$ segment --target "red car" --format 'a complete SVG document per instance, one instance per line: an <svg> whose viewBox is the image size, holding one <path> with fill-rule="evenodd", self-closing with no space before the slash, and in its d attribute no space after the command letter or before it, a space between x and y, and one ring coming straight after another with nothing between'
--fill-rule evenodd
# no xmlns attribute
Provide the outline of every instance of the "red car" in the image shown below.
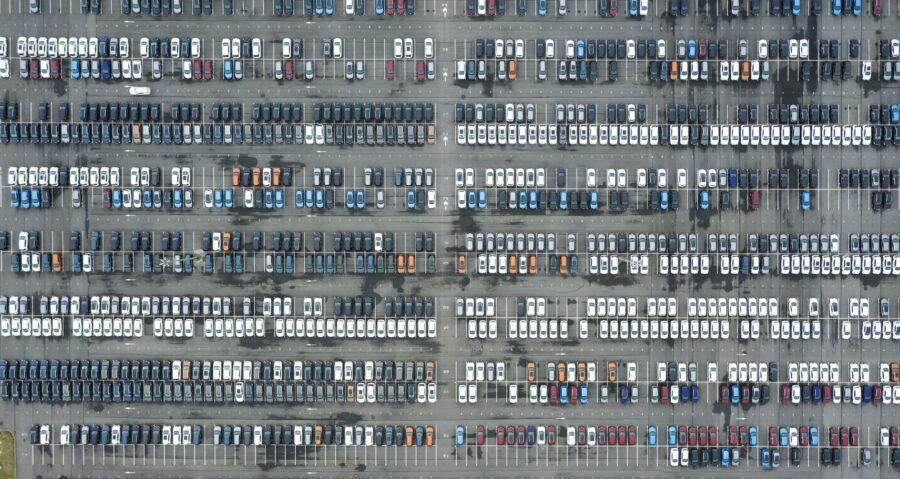
<svg viewBox="0 0 900 479"><path fill-rule="evenodd" d="M687 441L687 430L686 426L683 425L678 427L678 443L681 447L682 446L686 445Z"/></svg>
<svg viewBox="0 0 900 479"><path fill-rule="evenodd" d="M602 446L607 444L607 438L606 427L601 425L602 426L598 426L597 431L597 444Z"/></svg>
<svg viewBox="0 0 900 479"><path fill-rule="evenodd" d="M488 0L487 5L487 14L491 16L495 15L496 13L496 0Z"/></svg>
<svg viewBox="0 0 900 479"><path fill-rule="evenodd" d="M608 10L609 16L614 17L617 15L617 0L610 0L609 4L609 8Z"/></svg>
<svg viewBox="0 0 900 479"><path fill-rule="evenodd" d="M39 61L36 59L31 59L30 61L30 65L31 79L35 79L39 78L40 74L39 65Z"/></svg>
<svg viewBox="0 0 900 479"><path fill-rule="evenodd" d="M900 434L898 434L898 426L894 426L889 429L890 441L891 446L895 447L900 446Z"/></svg>
<svg viewBox="0 0 900 479"><path fill-rule="evenodd" d="M626 427L624 426L619 426L618 429L618 436L617 440L619 445L625 445L627 440L626 433Z"/></svg>
<svg viewBox="0 0 900 479"><path fill-rule="evenodd" d="M549 387L549 404L554 405L556 405L558 401L558 388L555 384L551 384Z"/></svg>
<svg viewBox="0 0 900 479"><path fill-rule="evenodd" d="M751 205L752 209L759 209L760 205L760 193L757 191L752 191L751 194Z"/></svg>
<svg viewBox="0 0 900 479"><path fill-rule="evenodd" d="M774 447L779 446L779 440L777 427L771 426L769 429L769 446Z"/></svg>
<svg viewBox="0 0 900 479"><path fill-rule="evenodd" d="M585 426L581 425L582 426L578 426L577 431L576 438L577 436L577 443L580 447L586 444L586 436L587 432Z"/></svg>
<svg viewBox="0 0 900 479"><path fill-rule="evenodd" d="M800 446L808 446L809 438L809 431L807 426L803 426L799 428L799 442Z"/></svg>
<svg viewBox="0 0 900 479"><path fill-rule="evenodd" d="M392 80L395 78L394 65L394 61L393 59L389 59L387 60L386 61L386 77L388 80Z"/></svg>
<svg viewBox="0 0 900 479"><path fill-rule="evenodd" d="M875 404L880 404L882 401L882 389L881 385L873 385L872 387L873 395L872 402Z"/></svg>
<svg viewBox="0 0 900 479"><path fill-rule="evenodd" d="M505 445L506 434L506 430L504 426L498 426L496 430L496 444L499 446Z"/></svg>
<svg viewBox="0 0 900 479"><path fill-rule="evenodd" d="M399 15L404 15L405 13L405 0L397 0L396 9L395 8L395 13Z"/></svg>
<svg viewBox="0 0 900 479"><path fill-rule="evenodd" d="M50 68L51 78L56 79L60 78L60 60L55 58L50 60Z"/></svg>
<svg viewBox="0 0 900 479"><path fill-rule="evenodd" d="M739 441L741 446L745 446L748 444L749 440L748 428L745 426L740 426L739 429Z"/></svg>
<svg viewBox="0 0 900 479"><path fill-rule="evenodd" d="M879 16L882 14L882 1L880 0L874 0L873 5L872 11L874 15Z"/></svg>
<svg viewBox="0 0 900 479"><path fill-rule="evenodd" d="M289 59L284 61L284 70L285 79L292 80L294 76L294 61Z"/></svg>
<svg viewBox="0 0 900 479"><path fill-rule="evenodd" d="M840 437L840 445L843 446L848 446L849 444L849 435L848 428L846 427L841 427L839 431Z"/></svg>
<svg viewBox="0 0 900 479"><path fill-rule="evenodd" d="M205 60L204 65L204 71L203 73L204 79L208 80L212 79L213 75L213 61L211 60Z"/></svg>
<svg viewBox="0 0 900 479"><path fill-rule="evenodd" d="M825 384L827 385L823 385L822 401L827 404L832 402L832 389L831 385Z"/></svg>
<svg viewBox="0 0 900 479"><path fill-rule="evenodd" d="M791 402L790 386L787 384L782 384L781 387L781 400L782 404L787 404Z"/></svg>
<svg viewBox="0 0 900 479"><path fill-rule="evenodd" d="M727 384L721 384L720 387L720 403L726 404L729 403L730 392L729 387Z"/></svg>
<svg viewBox="0 0 900 479"><path fill-rule="evenodd" d="M416 76L417 80L421 81L425 79L425 63L423 60L419 60L416 64Z"/></svg>
<svg viewBox="0 0 900 479"><path fill-rule="evenodd" d="M394 0L387 0L386 3L386 8L385 8L387 15L393 15L394 13Z"/></svg>
<svg viewBox="0 0 900 479"><path fill-rule="evenodd" d="M728 431L729 439L729 446L733 447L738 445L738 430L736 426L730 426Z"/></svg>
<svg viewBox="0 0 900 479"><path fill-rule="evenodd" d="M697 429L695 426L690 426L688 429L688 445L692 446L696 446L698 441L697 434L698 436Z"/></svg>
<svg viewBox="0 0 900 479"><path fill-rule="evenodd" d="M547 444L552 446L556 444L556 430L555 426L552 425L547 427Z"/></svg>
<svg viewBox="0 0 900 479"><path fill-rule="evenodd" d="M518 440L518 444L519 446L523 446L527 444L526 439L526 430L525 426L518 426L517 431Z"/></svg>
<svg viewBox="0 0 900 479"><path fill-rule="evenodd" d="M748 404L750 401L750 389L749 385L745 384L741 386L741 403L744 404Z"/></svg>
<svg viewBox="0 0 900 479"><path fill-rule="evenodd" d="M632 425L628 427L628 444L631 445L636 445L637 437L637 433L636 426Z"/></svg>
<svg viewBox="0 0 900 479"><path fill-rule="evenodd" d="M616 427L611 425L607 428L608 434L608 441L609 445L613 445L613 446L618 444L616 433Z"/></svg>
<svg viewBox="0 0 900 479"><path fill-rule="evenodd" d="M202 78L202 64L200 60L199 59L195 59L192 63L193 67L193 76L195 80L203 79Z"/></svg>
<svg viewBox="0 0 900 479"><path fill-rule="evenodd" d="M834 447L838 446L839 442L838 435L838 428L837 428L833 426L829 428L829 440L830 446Z"/></svg>
<svg viewBox="0 0 900 479"><path fill-rule="evenodd" d="M857 427L856 426L852 426L851 428L850 426L850 445L855 447L859 445L859 432Z"/></svg>
<svg viewBox="0 0 900 479"><path fill-rule="evenodd" d="M698 57L701 59L705 59L707 55L707 40L705 39L700 39L698 42Z"/></svg>
<svg viewBox="0 0 900 479"><path fill-rule="evenodd" d="M669 404L669 386L667 385L663 385L661 386L660 387L660 402L663 404Z"/></svg>
<svg viewBox="0 0 900 479"><path fill-rule="evenodd" d="M507 435L506 440L506 445L508 446L512 446L516 445L515 428L515 426L508 426L506 430Z"/></svg>
<svg viewBox="0 0 900 479"><path fill-rule="evenodd" d="M578 390L575 384L570 384L569 387L569 404L573 405L577 404L579 396L578 394Z"/></svg>
<svg viewBox="0 0 900 479"><path fill-rule="evenodd" d="M485 441L485 427L482 425L478 425L476 429L476 445L484 445Z"/></svg>
<svg viewBox="0 0 900 479"><path fill-rule="evenodd" d="M708 444L713 447L717 446L717 430L716 426L709 426L708 431Z"/></svg>
<svg viewBox="0 0 900 479"><path fill-rule="evenodd" d="M707 444L707 429L705 426L701 426L697 428L698 442L699 446L701 446L705 447Z"/></svg>
<svg viewBox="0 0 900 479"><path fill-rule="evenodd" d="M102 199L103 209L107 209L111 208L111 190L107 189L103 189L102 192Z"/></svg>

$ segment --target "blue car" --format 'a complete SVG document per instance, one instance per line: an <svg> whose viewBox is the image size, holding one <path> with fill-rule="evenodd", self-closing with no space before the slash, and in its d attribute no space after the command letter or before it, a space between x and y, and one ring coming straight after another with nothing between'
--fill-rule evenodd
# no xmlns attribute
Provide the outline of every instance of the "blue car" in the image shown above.
<svg viewBox="0 0 900 479"><path fill-rule="evenodd" d="M122 207L122 190L117 188L112 190L112 203L114 208L118 209Z"/></svg>
<svg viewBox="0 0 900 479"><path fill-rule="evenodd" d="M324 191L321 189L316 189L315 194L315 207L319 209L325 208L324 207Z"/></svg>
<svg viewBox="0 0 900 479"><path fill-rule="evenodd" d="M325 0L325 13L330 16L333 15L334 11L334 1L332 0Z"/></svg>
<svg viewBox="0 0 900 479"><path fill-rule="evenodd" d="M841 0L832 0L832 14L836 16L837 16L841 15L842 7Z"/></svg>
<svg viewBox="0 0 900 479"><path fill-rule="evenodd" d="M900 105L896 104L892 104L890 107L890 123L895 124L900 123Z"/></svg>
<svg viewBox="0 0 900 479"><path fill-rule="evenodd" d="M722 448L721 453L721 466L727 468L730 464L730 449L728 448Z"/></svg>
<svg viewBox="0 0 900 479"><path fill-rule="evenodd" d="M527 444L530 445L534 445L535 443L536 433L536 429L533 425L529 425L527 428Z"/></svg>
<svg viewBox="0 0 900 479"><path fill-rule="evenodd" d="M274 207L273 194L272 190L270 189L266 189L264 195L264 204L266 209L271 209ZM219 207L218 203L216 207Z"/></svg>
<svg viewBox="0 0 900 479"><path fill-rule="evenodd" d="M538 197L537 192L533 190L529 192L529 202L528 207L533 210L537 209L538 203Z"/></svg>
<svg viewBox="0 0 900 479"><path fill-rule="evenodd" d="M586 384L580 384L579 389L580 403L583 405L588 404L588 385Z"/></svg>
<svg viewBox="0 0 900 479"><path fill-rule="evenodd" d="M355 196L353 190L347 190L346 195L346 200L345 205L347 209L353 209L355 206Z"/></svg>
<svg viewBox="0 0 900 479"><path fill-rule="evenodd" d="M757 446L758 444L758 431L756 427L754 426L750 426L748 430L749 436L749 442L750 446Z"/></svg>
<svg viewBox="0 0 900 479"><path fill-rule="evenodd" d="M384 0L376 0L375 5L375 11L376 15L383 15L384 13Z"/></svg>
<svg viewBox="0 0 900 479"><path fill-rule="evenodd" d="M537 5L537 11L539 16L546 16L547 12L547 0L538 0Z"/></svg>
<svg viewBox="0 0 900 479"><path fill-rule="evenodd" d="M301 190L297 190L295 193L295 207L298 208L303 208L304 206L304 192Z"/></svg>
<svg viewBox="0 0 900 479"><path fill-rule="evenodd" d="M231 59L225 59L224 64L224 76L226 80L231 80L233 77L233 60Z"/></svg>
<svg viewBox="0 0 900 479"><path fill-rule="evenodd" d="M153 207L152 198L152 192L149 188L145 188L142 193L143 199L143 207L148 209Z"/></svg>
<svg viewBox="0 0 900 479"><path fill-rule="evenodd" d="M770 453L769 449L764 447L760 452L760 466L768 470L771 466L770 457Z"/></svg>
<svg viewBox="0 0 900 479"><path fill-rule="evenodd" d="M647 439L648 445L653 446L657 445L657 431L655 426L649 426L648 429L647 435Z"/></svg>
<svg viewBox="0 0 900 479"><path fill-rule="evenodd" d="M284 193L283 189L280 188L275 190L275 207L278 209L283 209L284 207Z"/></svg>
<svg viewBox="0 0 900 479"><path fill-rule="evenodd" d="M324 11L324 0L315 0L315 13L320 16L323 15Z"/></svg>
<svg viewBox="0 0 900 479"><path fill-rule="evenodd" d="M809 441L810 446L818 446L819 444L819 440L818 431L817 427L813 426L811 426L809 430Z"/></svg>
<svg viewBox="0 0 900 479"><path fill-rule="evenodd" d="M31 208L41 208L41 192L39 188L35 187L31 189Z"/></svg>
<svg viewBox="0 0 900 479"><path fill-rule="evenodd" d="M70 66L71 76L72 79L79 79L81 75L80 70L80 60L76 58L72 58L70 62Z"/></svg>
<svg viewBox="0 0 900 479"><path fill-rule="evenodd" d="M174 194L173 203L175 208L180 210L183 206L183 190L179 188L174 190Z"/></svg>
<svg viewBox="0 0 900 479"><path fill-rule="evenodd" d="M215 189L214 192L214 206L217 208L222 208L223 206L223 193L222 189Z"/></svg>
<svg viewBox="0 0 900 479"><path fill-rule="evenodd" d="M676 445L677 443L677 436L676 438L677 432L676 428L673 424L667 427L668 445Z"/></svg>
<svg viewBox="0 0 900 479"><path fill-rule="evenodd" d="M467 190L467 207L470 209L475 209L477 205L477 196L475 190ZM412 207L416 206L415 205L414 200L415 193L411 190L408 194L407 198L408 208L410 203L410 197L412 197Z"/></svg>
<svg viewBox="0 0 900 479"><path fill-rule="evenodd" d="M597 191L591 191L590 194L590 209L596 210L599 206L598 194Z"/></svg>
<svg viewBox="0 0 900 479"><path fill-rule="evenodd" d="M579 59L583 59L585 56L585 44L584 40L580 39L576 41L576 58Z"/></svg>
<svg viewBox="0 0 900 479"><path fill-rule="evenodd" d="M733 168L728 170L728 177L729 187L733 187L732 188L736 187L738 182L737 171L737 170Z"/></svg>
<svg viewBox="0 0 900 479"><path fill-rule="evenodd" d="M314 191L311 187L306 190L306 197L305 201L307 209L308 208L312 208L317 205L316 204L315 197L316 196Z"/></svg>
<svg viewBox="0 0 900 479"><path fill-rule="evenodd" d="M13 208L19 208L20 206L20 192L18 188L14 187L13 186L10 190L11 194L11 204Z"/></svg>
<svg viewBox="0 0 900 479"><path fill-rule="evenodd" d="M690 398L692 403L698 403L700 391L698 386L695 384L691 386L691 394Z"/></svg>
<svg viewBox="0 0 900 479"><path fill-rule="evenodd" d="M356 208L360 209L364 209L365 207L365 190L361 189L356 191Z"/></svg>
<svg viewBox="0 0 900 479"><path fill-rule="evenodd" d="M801 208L803 210L809 210L810 208L810 193L807 191L802 191L801 194L800 198Z"/></svg>
<svg viewBox="0 0 900 479"><path fill-rule="evenodd" d="M699 194L699 205L701 209L705 210L709 209L710 204L709 197L709 192L705 190L701 190Z"/></svg>
<svg viewBox="0 0 900 479"><path fill-rule="evenodd" d="M559 395L560 393L559 401L559 405L563 406L568 404L569 399L568 396L568 386L564 384L561 384L559 388Z"/></svg>
<svg viewBox="0 0 900 479"><path fill-rule="evenodd" d="M484 190L479 190L478 193L478 208L481 209L486 209L487 206L486 201L486 191Z"/></svg>
<svg viewBox="0 0 900 479"><path fill-rule="evenodd" d="M696 44L695 40L692 39L688 41L688 45L687 54L689 59L695 59L697 50Z"/></svg>
<svg viewBox="0 0 900 479"><path fill-rule="evenodd" d="M861 13L861 0L853 0L852 14L855 16L859 16Z"/></svg>
<svg viewBox="0 0 900 479"><path fill-rule="evenodd" d="M411 189L407 191L407 201L406 205L408 209L414 209L416 200L415 197L415 191ZM467 206L470 208L474 208L475 204L475 195L474 191L469 191L468 198L468 202Z"/></svg>
<svg viewBox="0 0 900 479"><path fill-rule="evenodd" d="M779 430L779 437L780 445L783 446L788 446L789 442L788 435L788 431L786 427L780 427Z"/></svg>
<svg viewBox="0 0 900 479"><path fill-rule="evenodd" d="M740 393L739 386L736 384L732 384L731 387L731 396L730 394L731 403L734 405L738 404L740 400Z"/></svg>
<svg viewBox="0 0 900 479"><path fill-rule="evenodd" d="M527 192L523 190L519 191L518 200L519 198L518 204L518 208L521 209L526 209L527 207L528 201Z"/></svg>
<svg viewBox="0 0 900 479"><path fill-rule="evenodd" d="M660 194L660 208L663 210L667 210L669 206L669 198L668 191L661 191Z"/></svg>
<svg viewBox="0 0 900 479"><path fill-rule="evenodd" d="M561 191L560 194L559 208L562 209L568 209L568 196L567 191Z"/></svg>
<svg viewBox="0 0 900 479"><path fill-rule="evenodd" d="M638 0L629 0L628 5L628 14L631 16L638 16Z"/></svg>
<svg viewBox="0 0 900 479"><path fill-rule="evenodd" d="M31 208L31 195L29 189L23 187L20 191L20 203L22 208L27 209Z"/></svg>
<svg viewBox="0 0 900 479"><path fill-rule="evenodd" d="M234 207L234 197L233 199L234 194L233 189L229 188L224 191L225 195L225 198L224 203L226 208L230 209Z"/></svg>
<svg viewBox="0 0 900 479"><path fill-rule="evenodd" d="M465 428L462 426L457 426L456 431L456 445L464 445L465 443Z"/></svg>

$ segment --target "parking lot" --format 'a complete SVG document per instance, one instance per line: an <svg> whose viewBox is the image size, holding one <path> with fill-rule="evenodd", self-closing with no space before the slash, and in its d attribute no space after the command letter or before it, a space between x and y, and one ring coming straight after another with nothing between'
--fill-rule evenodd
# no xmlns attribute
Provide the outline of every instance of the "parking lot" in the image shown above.
<svg viewBox="0 0 900 479"><path fill-rule="evenodd" d="M900 461L896 414L900 392L900 256L897 92L898 2L876 0L838 5L823 1L403 0L332 2L324 0L157 1L93 2L42 0L37 15L26 0L0 2L8 77L0 78L0 243L0 358L8 367L0 381L0 428L14 432L18 476L211 477L301 474L434 477L610 474L625 477L896 477ZM93 37L99 43L129 39L128 54L90 54ZM76 53L53 57L50 36L63 37Z"/></svg>

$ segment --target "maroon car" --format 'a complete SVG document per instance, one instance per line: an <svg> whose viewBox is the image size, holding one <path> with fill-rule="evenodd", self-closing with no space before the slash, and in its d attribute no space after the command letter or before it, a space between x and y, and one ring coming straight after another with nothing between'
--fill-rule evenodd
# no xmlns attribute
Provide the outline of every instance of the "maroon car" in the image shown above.
<svg viewBox="0 0 900 479"><path fill-rule="evenodd" d="M289 59L284 61L285 79L290 80L292 80L294 76L294 61Z"/></svg>
<svg viewBox="0 0 900 479"><path fill-rule="evenodd" d="M202 64L200 60L199 59L195 59L192 63L193 69L193 76L195 80L203 79L202 78Z"/></svg>
<svg viewBox="0 0 900 479"><path fill-rule="evenodd" d="M212 79L213 75L213 61L211 60L205 60L204 64L203 73L204 79L208 80Z"/></svg>
<svg viewBox="0 0 900 479"><path fill-rule="evenodd" d="M35 79L39 78L40 74L39 61L36 59L31 59L30 61L30 65L31 79Z"/></svg>
<svg viewBox="0 0 900 479"><path fill-rule="evenodd" d="M50 60L50 70L51 78L56 79L60 78L60 60L56 58Z"/></svg>

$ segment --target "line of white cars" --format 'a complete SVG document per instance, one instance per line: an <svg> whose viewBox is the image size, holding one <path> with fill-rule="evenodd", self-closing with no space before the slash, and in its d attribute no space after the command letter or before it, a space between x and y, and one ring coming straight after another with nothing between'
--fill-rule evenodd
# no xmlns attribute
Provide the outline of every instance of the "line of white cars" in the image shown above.
<svg viewBox="0 0 900 479"><path fill-rule="evenodd" d="M5 316L0 319L0 334L3 337L61 337L64 335L62 318L56 317L35 317Z"/></svg>
<svg viewBox="0 0 900 479"><path fill-rule="evenodd" d="M223 318L218 317L204 319L204 334L205 338L262 337L266 335L265 319L261 317L254 318L250 317L243 317L235 318L231 317Z"/></svg>
<svg viewBox="0 0 900 479"><path fill-rule="evenodd" d="M506 381L506 363L502 361L467 361L465 365L465 376L467 382L479 381Z"/></svg>
<svg viewBox="0 0 900 479"><path fill-rule="evenodd" d="M507 336L511 339L568 339L569 335L569 327L567 319L560 318L558 319L522 319L508 319L508 325ZM492 338L496 338L496 331L491 330L491 323L489 326L488 337Z"/></svg>
<svg viewBox="0 0 900 479"><path fill-rule="evenodd" d="M99 47L100 41L98 37L27 37L21 36L17 38L16 49L18 57L41 58L88 58L96 58L100 55ZM130 41L127 37L115 38L116 47L108 52L110 56L125 58L129 57L130 49Z"/></svg>
<svg viewBox="0 0 900 479"><path fill-rule="evenodd" d="M783 254L780 258L779 272L783 275L839 275L868 276L872 275L881 276L900 275L900 254L889 255L869 254L820 255L814 254Z"/></svg>
<svg viewBox="0 0 900 479"><path fill-rule="evenodd" d="M114 318L106 317L72 317L72 334L76 337L143 337L143 318L116 317Z"/></svg>
<svg viewBox="0 0 900 479"><path fill-rule="evenodd" d="M436 338L437 318L349 318L299 317L297 318L274 318L275 337L320 338L404 338L411 339Z"/></svg>
<svg viewBox="0 0 900 479"><path fill-rule="evenodd" d="M59 177L60 167L49 167L43 166L41 167L11 166L7 168L7 182L8 186L59 186ZM107 168L107 181L108 179L109 168ZM74 171L78 172L77 167ZM75 178L78 179L78 174Z"/></svg>

